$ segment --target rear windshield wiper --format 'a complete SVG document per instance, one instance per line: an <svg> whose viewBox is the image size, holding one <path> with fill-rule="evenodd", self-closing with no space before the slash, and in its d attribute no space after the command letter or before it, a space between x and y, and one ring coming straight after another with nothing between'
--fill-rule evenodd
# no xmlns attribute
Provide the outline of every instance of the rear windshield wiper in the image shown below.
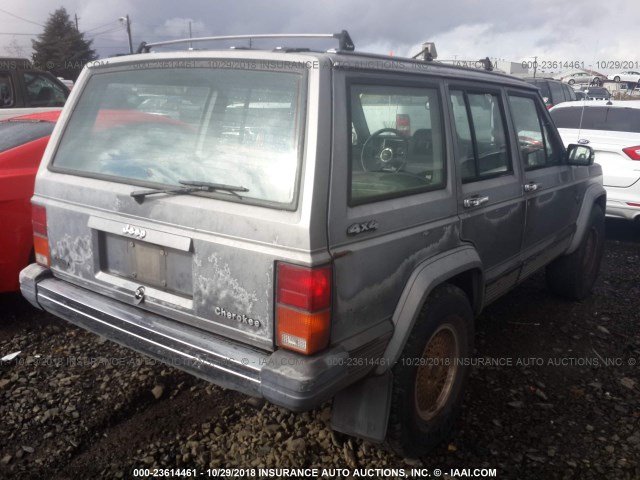
<svg viewBox="0 0 640 480"><path fill-rule="evenodd" d="M164 193L171 194L187 194L197 192L209 192L220 191L227 192L239 198L243 198L236 192L247 192L250 190L241 186L235 186L215 183L187 180L181 180L178 182L184 186L166 189L148 190L142 190L131 192L130 196L132 196L138 203L142 203L145 197L149 195L160 194Z"/></svg>

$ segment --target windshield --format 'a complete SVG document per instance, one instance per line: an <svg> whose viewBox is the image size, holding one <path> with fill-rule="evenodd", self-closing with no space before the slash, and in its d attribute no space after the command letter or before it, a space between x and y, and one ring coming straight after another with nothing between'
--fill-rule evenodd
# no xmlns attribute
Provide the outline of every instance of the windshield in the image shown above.
<svg viewBox="0 0 640 480"><path fill-rule="evenodd" d="M56 168L90 176L109 176L120 182L157 187L180 186L180 181L185 179L244 187L249 191L243 198L286 204L293 204L299 165L301 74L293 72L200 68L142 69L94 75L86 86L64 133L53 162Z"/></svg>
<svg viewBox="0 0 640 480"><path fill-rule="evenodd" d="M615 107L584 107L584 114L582 106L553 109L550 113L557 128L562 128L611 131L629 132L640 133L640 109Z"/></svg>
<svg viewBox="0 0 640 480"><path fill-rule="evenodd" d="M38 139L50 135L55 125L53 122L30 121L26 120L21 121L17 120L6 121L0 122L0 153L18 146Z"/></svg>

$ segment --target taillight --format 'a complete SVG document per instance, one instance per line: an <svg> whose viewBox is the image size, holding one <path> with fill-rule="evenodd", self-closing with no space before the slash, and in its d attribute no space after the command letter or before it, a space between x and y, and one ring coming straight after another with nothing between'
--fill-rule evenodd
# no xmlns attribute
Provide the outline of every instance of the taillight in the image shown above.
<svg viewBox="0 0 640 480"><path fill-rule="evenodd" d="M331 288L332 270L330 265L319 267L304 267L278 262L277 269L276 319L276 342L278 346L310 355L323 349L328 345L330 331L331 309Z"/></svg>
<svg viewBox="0 0 640 480"><path fill-rule="evenodd" d="M407 114L396 114L396 130L408 137L411 133L411 125L410 116Z"/></svg>
<svg viewBox="0 0 640 480"><path fill-rule="evenodd" d="M624 148L623 151L627 156L633 160L640 160L640 146L634 146L632 147Z"/></svg>
<svg viewBox="0 0 640 480"><path fill-rule="evenodd" d="M46 209L43 205L32 204L32 216L33 238L36 262L42 266L49 267L50 261L49 247L47 233L47 220Z"/></svg>

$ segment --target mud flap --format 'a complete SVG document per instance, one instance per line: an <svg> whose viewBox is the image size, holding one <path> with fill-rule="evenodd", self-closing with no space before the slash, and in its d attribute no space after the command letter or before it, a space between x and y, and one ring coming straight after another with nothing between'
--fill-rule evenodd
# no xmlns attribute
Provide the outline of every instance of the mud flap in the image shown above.
<svg viewBox="0 0 640 480"><path fill-rule="evenodd" d="M390 410L392 382L392 372L388 370L381 375L370 376L363 379L343 390L334 397L331 422L331 427L336 431L377 443L383 442L385 438Z"/></svg>

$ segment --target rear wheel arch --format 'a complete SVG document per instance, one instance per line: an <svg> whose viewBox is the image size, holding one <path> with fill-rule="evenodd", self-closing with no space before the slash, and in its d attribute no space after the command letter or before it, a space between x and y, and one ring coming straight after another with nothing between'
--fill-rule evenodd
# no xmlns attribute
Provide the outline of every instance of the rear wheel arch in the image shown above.
<svg viewBox="0 0 640 480"><path fill-rule="evenodd" d="M446 282L460 288L466 295L473 310L476 316L479 314L482 308L482 274L481 270L477 268L473 268L460 273L446 280Z"/></svg>
<svg viewBox="0 0 640 480"><path fill-rule="evenodd" d="M572 253L558 258L546 267L546 277L549 288L556 294L575 300L581 300L590 294L597 278L604 249L605 225L605 210L596 202L589 213L589 219L586 232L582 237L579 247Z"/></svg>
<svg viewBox="0 0 640 480"><path fill-rule="evenodd" d="M570 254L577 250L587 229L591 212L594 206L597 205L602 208L603 211L606 212L606 192L602 184L594 183L588 187L584 195L582 205L576 221L576 230L570 245L565 254Z"/></svg>
<svg viewBox="0 0 640 480"><path fill-rule="evenodd" d="M393 315L394 333L383 355L385 362L375 372L381 373L389 369L400 357L411 332L419 318L427 301L434 290L439 287L446 284L456 287L464 293L475 315L479 314L483 304L483 284L484 280L481 260L475 249L470 246L464 246L453 251L444 253L424 262L414 270L401 295Z"/></svg>
<svg viewBox="0 0 640 480"><path fill-rule="evenodd" d="M388 444L399 456L420 457L447 437L461 408L469 368L467 364L458 361L473 355L474 316L466 294L461 288L447 282L439 285L432 290L420 313L420 318L413 326L410 337L404 347L399 361L393 368L393 382L387 439Z"/></svg>

